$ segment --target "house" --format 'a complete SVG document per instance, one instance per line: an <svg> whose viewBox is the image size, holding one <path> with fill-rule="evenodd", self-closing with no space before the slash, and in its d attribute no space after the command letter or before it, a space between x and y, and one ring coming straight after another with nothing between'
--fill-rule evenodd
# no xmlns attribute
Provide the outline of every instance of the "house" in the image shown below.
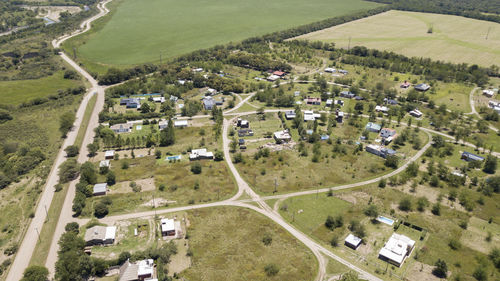
<svg viewBox="0 0 500 281"><path fill-rule="evenodd" d="M186 80L179 79L177 82L179 83L177 84L184 85L185 85L186 81Z"/></svg>
<svg viewBox="0 0 500 281"><path fill-rule="evenodd" d="M179 98L177 96L171 95L169 99L171 101L175 103L177 102Z"/></svg>
<svg viewBox="0 0 500 281"><path fill-rule="evenodd" d="M241 129L239 130L238 131L238 136L241 137L249 136L253 136L254 134L253 130L249 129Z"/></svg>
<svg viewBox="0 0 500 281"><path fill-rule="evenodd" d="M175 236L176 234L175 222L174 219L163 218L165 219L161 219L161 230L162 236Z"/></svg>
<svg viewBox="0 0 500 281"><path fill-rule="evenodd" d="M415 109L409 112L410 115L415 117L417 118L421 118L423 115L423 113L417 109Z"/></svg>
<svg viewBox="0 0 500 281"><path fill-rule="evenodd" d="M166 97L161 96L159 97L152 97L152 101L158 103L164 103L166 101L165 98Z"/></svg>
<svg viewBox="0 0 500 281"><path fill-rule="evenodd" d="M204 97L202 101L204 106L205 110L211 110L216 106L215 101L211 96L207 96L209 97Z"/></svg>
<svg viewBox="0 0 500 281"><path fill-rule="evenodd" d="M398 103L396 100L392 99L384 98L384 102L387 104L392 105L397 105Z"/></svg>
<svg viewBox="0 0 500 281"><path fill-rule="evenodd" d="M379 145L373 145L371 144L366 146L365 150L370 153L374 154L383 158L387 158L389 156L394 155L397 153L394 150L383 147Z"/></svg>
<svg viewBox="0 0 500 281"><path fill-rule="evenodd" d="M243 139L239 139L238 142L239 146L241 146L245 144L245 140Z"/></svg>
<svg viewBox="0 0 500 281"><path fill-rule="evenodd" d="M315 132L311 129L307 129L309 130L306 130L306 134L309 135L311 135Z"/></svg>
<svg viewBox="0 0 500 281"><path fill-rule="evenodd" d="M485 89L487 90L483 90L483 95L485 95L487 97L492 98L494 96L495 92L493 90Z"/></svg>
<svg viewBox="0 0 500 281"><path fill-rule="evenodd" d="M410 256L416 242L401 234L394 233L385 244L383 248L379 251L379 258L388 262L396 266L400 267L408 256Z"/></svg>
<svg viewBox="0 0 500 281"><path fill-rule="evenodd" d="M408 81L403 81L405 82L401 84L400 87L401 88L406 89L410 87L411 85L412 84Z"/></svg>
<svg viewBox="0 0 500 281"><path fill-rule="evenodd" d="M93 188L93 196L95 196L106 195L107 189L107 183L97 183L99 184L95 184Z"/></svg>
<svg viewBox="0 0 500 281"><path fill-rule="evenodd" d="M389 109L387 109L389 108L385 106L381 106L377 105L375 108L375 111L380 112L387 113Z"/></svg>
<svg viewBox="0 0 500 281"><path fill-rule="evenodd" d="M455 171L451 172L451 176L452 175L459 177L465 177L465 175L459 171L457 170L453 170Z"/></svg>
<svg viewBox="0 0 500 281"><path fill-rule="evenodd" d="M157 281L157 279L153 279L155 272L155 267L153 259L147 259L131 263L128 259L120 268L119 281L141 281L145 280L152 281Z"/></svg>
<svg viewBox="0 0 500 281"><path fill-rule="evenodd" d="M275 71L271 74L279 77L280 77L280 78L286 75L286 73L281 71Z"/></svg>
<svg viewBox="0 0 500 281"><path fill-rule="evenodd" d="M380 137L381 137L384 144L385 145L386 145L392 142L393 138L394 140L397 134L395 130L388 128L383 128L380 132Z"/></svg>
<svg viewBox="0 0 500 281"><path fill-rule="evenodd" d="M327 67L324 71L328 73L335 73L337 70L335 68Z"/></svg>
<svg viewBox="0 0 500 281"><path fill-rule="evenodd" d="M110 161L108 160L103 160L101 161L100 161L99 165L100 169L102 167L108 167L109 169L110 165Z"/></svg>
<svg viewBox="0 0 500 281"><path fill-rule="evenodd" d="M308 96L305 100L306 104L313 105L320 105L321 103L321 98L309 97Z"/></svg>
<svg viewBox="0 0 500 281"><path fill-rule="evenodd" d="M347 70L339 69L338 72L345 75L349 73L348 72Z"/></svg>
<svg viewBox="0 0 500 281"><path fill-rule="evenodd" d="M331 99L327 99L326 104L326 106L331 107L333 104L333 100Z"/></svg>
<svg viewBox="0 0 500 281"><path fill-rule="evenodd" d="M289 120L294 119L296 117L296 113L293 111L286 111L285 114L286 119Z"/></svg>
<svg viewBox="0 0 500 281"><path fill-rule="evenodd" d="M335 100L334 103L335 105L344 106L344 101L342 100Z"/></svg>
<svg viewBox="0 0 500 281"><path fill-rule="evenodd" d="M110 128L113 132L118 133L129 133L132 131L133 125L128 123L120 123L122 124L117 124L110 126Z"/></svg>
<svg viewBox="0 0 500 281"><path fill-rule="evenodd" d="M269 75L271 76L267 77L267 81L272 82L274 82L281 78L282 77L272 74L274 75Z"/></svg>
<svg viewBox="0 0 500 281"><path fill-rule="evenodd" d="M387 138L392 137L396 135L396 130L388 128L383 128L380 132L380 136L383 138Z"/></svg>
<svg viewBox="0 0 500 281"><path fill-rule="evenodd" d="M422 84L419 84L413 87L418 91L426 91L430 89L432 87L429 85L424 83L420 83Z"/></svg>
<svg viewBox="0 0 500 281"><path fill-rule="evenodd" d="M212 88L208 88L205 94L207 96L212 96L217 94L218 92L217 90Z"/></svg>
<svg viewBox="0 0 500 281"><path fill-rule="evenodd" d="M320 139L324 141L331 139L330 138L330 136L325 134L326 135L321 135Z"/></svg>
<svg viewBox="0 0 500 281"><path fill-rule="evenodd" d="M163 129L167 128L168 124L168 120L162 120L158 122L159 130L163 130Z"/></svg>
<svg viewBox="0 0 500 281"><path fill-rule="evenodd" d="M340 92L340 97L348 98L351 99L355 97L356 95L349 91L344 91Z"/></svg>
<svg viewBox="0 0 500 281"><path fill-rule="evenodd" d="M114 150L107 150L109 151L105 151L105 159L114 159L115 150L114 152Z"/></svg>
<svg viewBox="0 0 500 281"><path fill-rule="evenodd" d="M303 116L304 114L304 120L305 122L310 121L315 121L315 119L313 111L304 111Z"/></svg>
<svg viewBox="0 0 500 281"><path fill-rule="evenodd" d="M294 94L295 97L299 96L301 92L299 91L295 91Z"/></svg>
<svg viewBox="0 0 500 281"><path fill-rule="evenodd" d="M484 159L485 158L472 153L464 151L461 156L461 159L465 159L464 160L469 162L470 161L483 161Z"/></svg>
<svg viewBox="0 0 500 281"><path fill-rule="evenodd" d="M279 131L274 133L274 138L277 144L286 143L290 141L291 140L291 136L288 130L282 130L284 131Z"/></svg>
<svg viewBox="0 0 500 281"><path fill-rule="evenodd" d="M249 122L248 120L244 120L240 118L238 118L237 121L237 126L243 128L249 128Z"/></svg>
<svg viewBox="0 0 500 281"><path fill-rule="evenodd" d="M364 97L356 95L354 98L354 99L358 101L363 100L364 100Z"/></svg>
<svg viewBox="0 0 500 281"><path fill-rule="evenodd" d="M203 68L195 68L194 67L193 72L202 72L203 70Z"/></svg>
<svg viewBox="0 0 500 281"><path fill-rule="evenodd" d="M116 234L116 226L95 226L86 230L84 239L87 246L100 245L109 245L114 243Z"/></svg>
<svg viewBox="0 0 500 281"><path fill-rule="evenodd" d="M365 129L371 132L379 133L381 129L381 125L380 125L372 122L368 122L366 126L365 125Z"/></svg>
<svg viewBox="0 0 500 281"><path fill-rule="evenodd" d="M191 161L196 160L209 159L213 159L214 157L213 152L208 152L207 149L203 148L204 149L195 149L191 150L191 155L190 153L189 157Z"/></svg>
<svg viewBox="0 0 500 281"><path fill-rule="evenodd" d="M362 241L362 239L353 235L354 234L349 234L345 239L345 243L344 243L346 246L351 248L355 250L358 248Z"/></svg>
<svg viewBox="0 0 500 281"><path fill-rule="evenodd" d="M338 123L342 123L343 121L344 116L344 112L340 111L337 111L336 114L336 120Z"/></svg>
<svg viewBox="0 0 500 281"><path fill-rule="evenodd" d="M188 125L188 120L175 120L174 123L174 127L187 127Z"/></svg>

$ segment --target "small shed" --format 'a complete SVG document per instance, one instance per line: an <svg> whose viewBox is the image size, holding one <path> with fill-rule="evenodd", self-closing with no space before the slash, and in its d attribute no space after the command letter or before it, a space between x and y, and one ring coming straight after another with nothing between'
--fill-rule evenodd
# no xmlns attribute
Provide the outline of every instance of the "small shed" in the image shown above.
<svg viewBox="0 0 500 281"><path fill-rule="evenodd" d="M106 195L107 189L107 183L97 183L99 184L95 184L93 188L93 195L95 196Z"/></svg>
<svg viewBox="0 0 500 281"><path fill-rule="evenodd" d="M107 150L109 151L105 151L105 159L113 159L114 157L115 151L113 150Z"/></svg>
<svg viewBox="0 0 500 281"><path fill-rule="evenodd" d="M351 248L355 250L358 248L362 241L362 239L353 235L354 234L349 234L345 239L345 243L344 243L346 246Z"/></svg>

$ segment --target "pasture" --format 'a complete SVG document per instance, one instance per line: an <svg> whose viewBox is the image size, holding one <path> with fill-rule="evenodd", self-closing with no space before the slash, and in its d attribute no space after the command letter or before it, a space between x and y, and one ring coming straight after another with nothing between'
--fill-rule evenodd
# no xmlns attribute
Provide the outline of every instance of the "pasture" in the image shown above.
<svg viewBox="0 0 500 281"><path fill-rule="evenodd" d="M493 64L500 65L500 24L455 16L397 11L390 11L381 14L296 37L296 39L319 40L327 42L333 42L339 47L346 48L356 46L365 46L369 48L392 51L411 57L429 57L433 59L458 63L467 63L488 66ZM428 32L432 29L432 34Z"/></svg>
<svg viewBox="0 0 500 281"><path fill-rule="evenodd" d="M83 40L75 39L81 45L77 51L82 60L107 65L131 65L149 62L155 62L160 60L160 53L164 58L177 56L196 50L230 42L235 42L251 37L285 29L329 18L377 7L379 4L356 0L349 1L335 0L313 0L309 1L293 0L286 1L282 0L273 1L257 0L243 2L239 1L223 0L206 1L198 0L183 1L165 0L120 0L109 7L116 7L109 16L98 23L94 33L85 36Z"/></svg>

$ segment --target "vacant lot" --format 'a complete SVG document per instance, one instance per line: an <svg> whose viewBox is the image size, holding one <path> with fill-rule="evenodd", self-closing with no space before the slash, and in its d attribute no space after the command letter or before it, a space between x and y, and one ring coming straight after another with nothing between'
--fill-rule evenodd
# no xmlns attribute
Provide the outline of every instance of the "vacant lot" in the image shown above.
<svg viewBox="0 0 500 281"><path fill-rule="evenodd" d="M259 214L241 208L226 207L222 208L201 209L189 212L190 227L188 229L190 248L193 254L192 259L192 266L180 275L189 280L313 280L316 275L317 263L313 255L305 246L276 224ZM276 276L270 277L266 276L265 267L270 264L274 264L280 269ZM271 243L267 246L262 241L265 236L271 237Z"/></svg>
<svg viewBox="0 0 500 281"><path fill-rule="evenodd" d="M161 53L164 57L170 57L232 41L238 41L250 37L309 23L320 20L375 7L379 4L356 0L349 1L335 0L313 0L309 1L293 0L286 1L282 0L272 1L260 0L242 1L220 0L209 1L197 0L185 1L163 0L122 0L107 23L99 26L96 33L86 37L84 44L79 51L81 56L94 62L116 65L130 65L148 62L158 61Z"/></svg>
<svg viewBox="0 0 500 281"><path fill-rule="evenodd" d="M0 82L0 104L16 105L30 100L36 98L42 98L51 95L57 95L58 90L63 90L81 85L82 83L78 80L63 79L63 71L58 71L54 75L46 77L40 79L26 80L4 81Z"/></svg>
<svg viewBox="0 0 500 281"><path fill-rule="evenodd" d="M334 42L341 47L356 46L365 46L371 48L393 51L409 56L425 57L458 63L473 63L488 66L493 64L500 65L500 24L455 16L396 11L390 11L385 13L297 37L301 39L320 40L330 42ZM427 32L432 28L432 33Z"/></svg>

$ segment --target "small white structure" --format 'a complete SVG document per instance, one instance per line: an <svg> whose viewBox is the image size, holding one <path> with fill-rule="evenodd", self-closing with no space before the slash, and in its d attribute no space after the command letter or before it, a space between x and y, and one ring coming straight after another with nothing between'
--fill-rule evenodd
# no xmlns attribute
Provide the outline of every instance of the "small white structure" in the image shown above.
<svg viewBox="0 0 500 281"><path fill-rule="evenodd" d="M106 195L107 189L107 183L97 183L99 184L95 184L93 188L93 196L95 196Z"/></svg>
<svg viewBox="0 0 500 281"><path fill-rule="evenodd" d="M168 120L162 120L158 122L159 130L163 130L163 129L167 128L168 124Z"/></svg>
<svg viewBox="0 0 500 281"><path fill-rule="evenodd" d="M103 160L101 161L100 161L99 165L100 169L102 167L108 167L109 169L110 165L110 161L108 160Z"/></svg>
<svg viewBox="0 0 500 281"><path fill-rule="evenodd" d="M417 109L415 109L409 112L410 115L415 117L417 118L421 118L423 115L423 113Z"/></svg>
<svg viewBox="0 0 500 281"><path fill-rule="evenodd" d="M110 126L110 128L113 132L118 133L128 133L132 131L133 125L128 123L124 123L120 124L117 124Z"/></svg>
<svg viewBox="0 0 500 281"><path fill-rule="evenodd" d="M193 72L202 72L203 70L203 68L195 68L194 67Z"/></svg>
<svg viewBox="0 0 500 281"><path fill-rule="evenodd" d="M273 82L274 82L281 78L280 76L272 74L273 75L271 75L268 77L267 78L268 81Z"/></svg>
<svg viewBox="0 0 500 281"><path fill-rule="evenodd" d="M286 111L285 114L286 119L289 120L293 119L297 116L296 115L295 111Z"/></svg>
<svg viewBox="0 0 500 281"><path fill-rule="evenodd" d="M115 151L113 150L107 150L109 151L105 151L105 159L113 159L114 157Z"/></svg>
<svg viewBox="0 0 500 281"><path fill-rule="evenodd" d="M174 219L170 219L166 218L165 219L161 219L161 230L162 236L176 236L176 232L175 223Z"/></svg>
<svg viewBox="0 0 500 281"><path fill-rule="evenodd" d="M188 120L175 120L174 123L174 127L187 127L188 125Z"/></svg>
<svg viewBox="0 0 500 281"><path fill-rule="evenodd" d="M218 91L217 90L212 88L208 88L206 94L207 95L216 95Z"/></svg>
<svg viewBox="0 0 500 281"><path fill-rule="evenodd" d="M400 267L408 256L410 256L416 242L405 236L395 233L394 233L386 243L379 253L379 258L399 267Z"/></svg>
<svg viewBox="0 0 500 281"><path fill-rule="evenodd" d="M203 148L201 149L194 149L192 150L190 156L189 154L189 158L192 162L194 160L209 159L213 159L214 157L214 156L213 152L208 152L207 149Z"/></svg>
<svg viewBox="0 0 500 281"><path fill-rule="evenodd" d="M162 103L166 102L165 101L165 97L161 96L162 97L154 97L152 98L153 102Z"/></svg>
<svg viewBox="0 0 500 281"><path fill-rule="evenodd" d="M274 138L276 142L276 143L280 144L285 142L289 142L291 140L291 136L288 130L282 130L284 131L279 131L274 133Z"/></svg>
<svg viewBox="0 0 500 281"><path fill-rule="evenodd" d="M353 235L354 234L349 234L345 239L345 245L355 250L358 248L362 241L362 239Z"/></svg>
<svg viewBox="0 0 500 281"><path fill-rule="evenodd" d="M324 71L328 73L335 73L337 70L335 68L327 67Z"/></svg>
<svg viewBox="0 0 500 281"><path fill-rule="evenodd" d="M87 229L85 233L85 238L84 238L87 246L98 245L106 245L113 244L115 240L116 234L116 226L94 226L94 227Z"/></svg>
<svg viewBox="0 0 500 281"><path fill-rule="evenodd" d="M375 111L380 112L387 113L389 109L387 109L389 108L385 106L381 106L377 105L375 108Z"/></svg>
<svg viewBox="0 0 500 281"><path fill-rule="evenodd" d="M332 106L333 102L333 100L331 99L327 99L326 104L326 106L329 106L327 107Z"/></svg>

